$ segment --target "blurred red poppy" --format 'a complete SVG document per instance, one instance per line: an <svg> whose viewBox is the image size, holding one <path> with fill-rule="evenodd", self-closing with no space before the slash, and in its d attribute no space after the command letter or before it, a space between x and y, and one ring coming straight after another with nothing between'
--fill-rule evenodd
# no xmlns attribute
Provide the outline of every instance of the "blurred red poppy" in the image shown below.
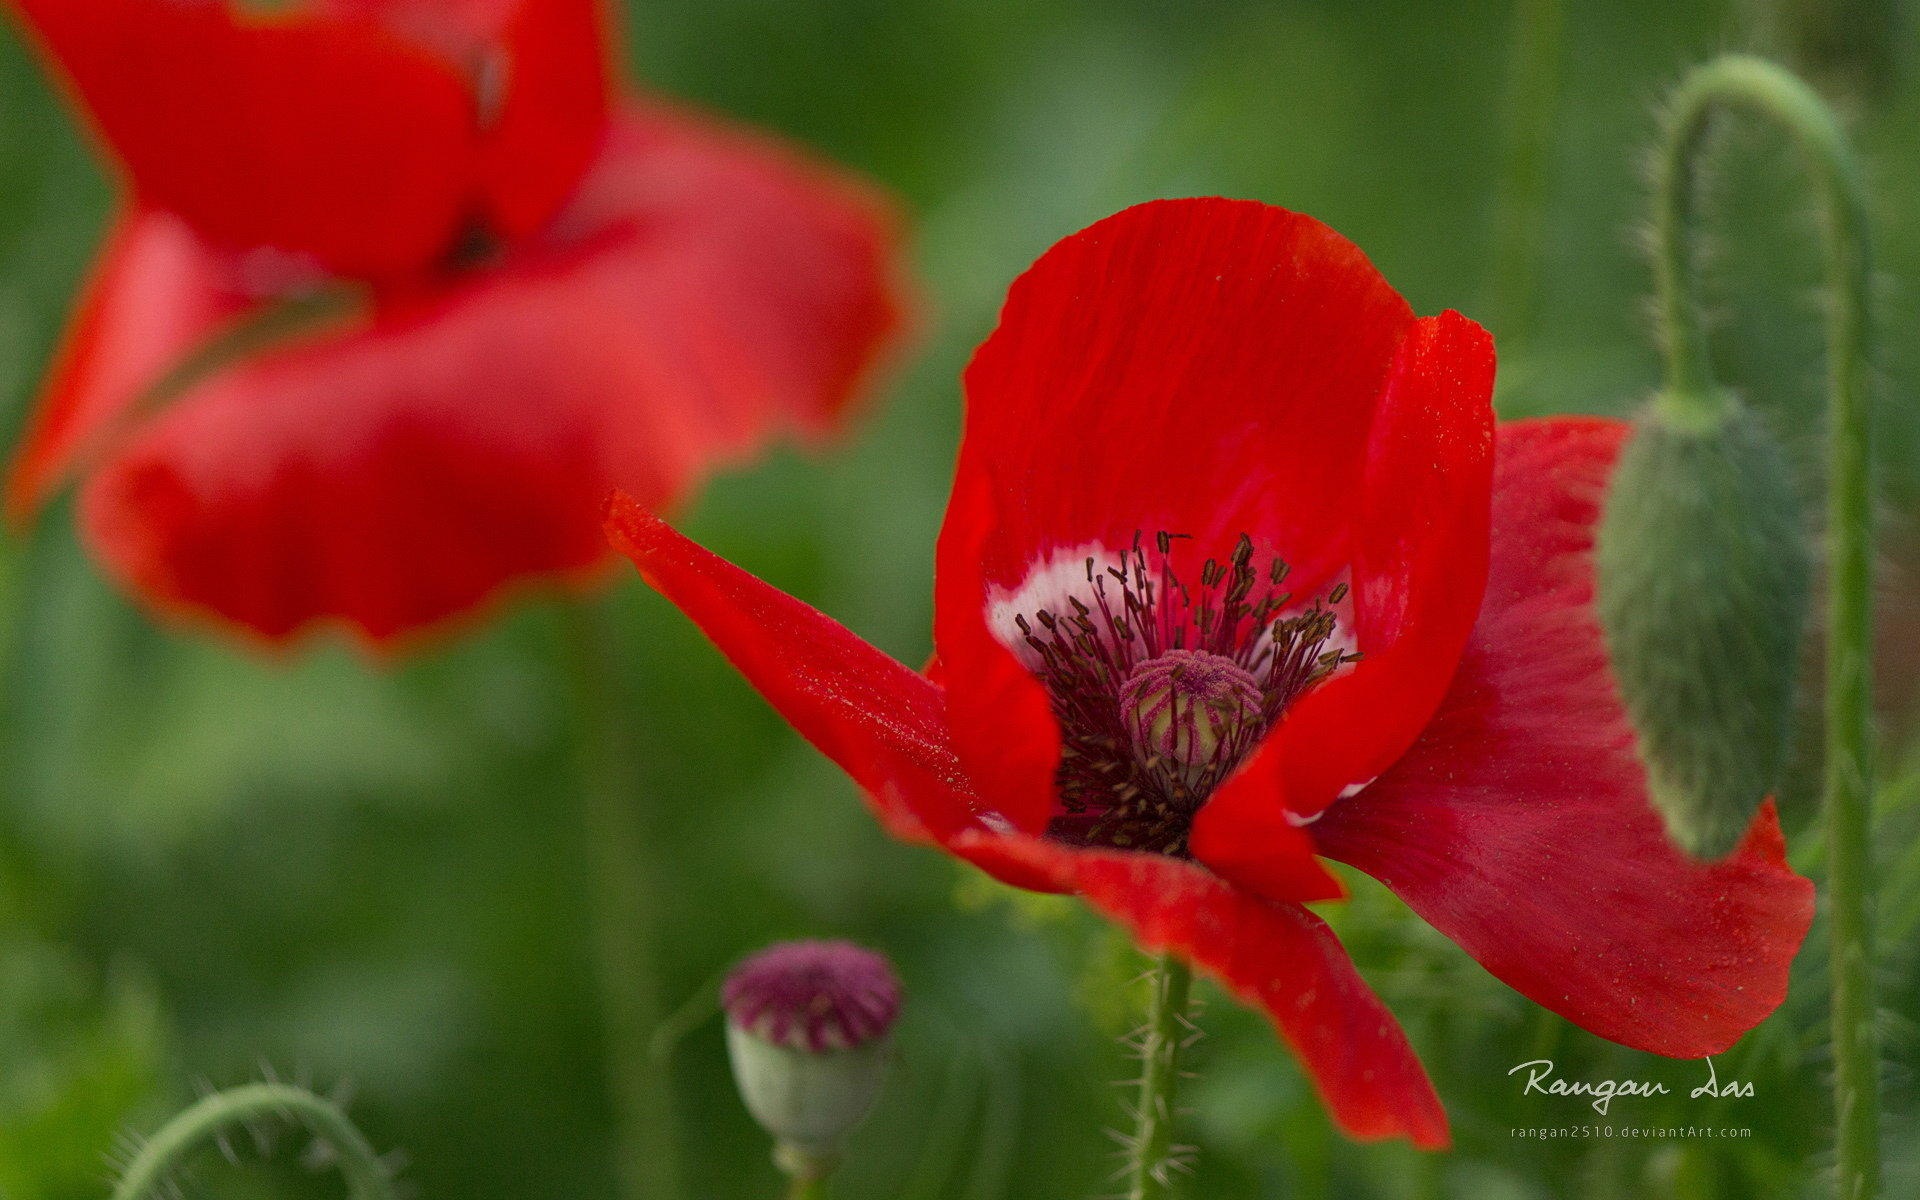
<svg viewBox="0 0 1920 1200"><path fill-rule="evenodd" d="M278 15L176 0L14 0L125 173L128 207L110 235L10 478L8 509L20 521L74 473L87 475L80 511L89 545L112 573L154 605L224 618L274 640L332 618L378 643L469 611L512 581L539 576L585 579L606 559L600 505L611 486L664 506L686 495L710 469L746 457L777 431L819 436L833 429L900 323L890 211L868 188L767 139L658 102L612 94L600 13L594 0L328 0Z"/></svg>
<svg viewBox="0 0 1920 1200"><path fill-rule="evenodd" d="M610 531L652 584L683 608L790 721L861 784L893 831L934 842L1014 885L1080 894L1151 948L1177 950L1269 1016L1309 1069L1334 1116L1353 1135L1445 1144L1446 1118L1403 1034L1308 903L1343 894L1321 855L1372 873L1505 982L1601 1036L1666 1056L1720 1052L1779 1005L1812 913L1812 886L1789 870L1771 807L1728 860L1699 864L1672 848L1653 809L1591 607L1593 526L1624 427L1581 417L1495 425L1490 405L1495 356L1487 333L1454 312L1419 320L1354 246L1313 219L1255 203L1194 199L1132 208L1058 244L1013 286L998 327L968 368L965 437L937 558L934 665L917 674L804 605L686 541L632 500L616 501Z"/></svg>

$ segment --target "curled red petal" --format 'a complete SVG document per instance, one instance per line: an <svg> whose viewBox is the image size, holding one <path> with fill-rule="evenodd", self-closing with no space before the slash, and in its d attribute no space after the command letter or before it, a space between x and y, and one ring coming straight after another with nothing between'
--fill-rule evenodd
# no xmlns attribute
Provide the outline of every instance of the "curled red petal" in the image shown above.
<svg viewBox="0 0 1920 1200"><path fill-rule="evenodd" d="M1787 868L1776 816L1768 805L1737 853L1717 863L1697 863L1672 845L1650 803L1632 729L1620 705L1592 605L1594 528L1625 425L1589 419L1557 419L1508 425L1501 430L1494 489L1492 554L1483 608L1453 682L1430 726L1393 768L1360 794L1334 804L1311 829L1322 850L1375 876L1509 985L1597 1034L1639 1049L1683 1058L1719 1053L1775 1009L1784 998L1790 964L1813 919L1813 886Z"/></svg>
<svg viewBox="0 0 1920 1200"><path fill-rule="evenodd" d="M1353 554L1354 635L1362 660L1295 703L1276 733L1289 804L1302 813L1319 813L1345 789L1376 778L1414 741L1441 701L1481 607L1487 570L1494 445L1493 390L1495 362L1492 339L1483 328L1454 312L1419 321L1397 352L1370 438Z"/></svg>
<svg viewBox="0 0 1920 1200"><path fill-rule="evenodd" d="M648 582L690 617L780 714L860 785L885 823L898 836L919 840L943 838L973 823L971 786L960 770L948 738L944 697L936 685L812 608L690 542L630 498L621 495L609 508L608 531L616 548L631 558Z"/></svg>
<svg viewBox="0 0 1920 1200"><path fill-rule="evenodd" d="M1272 738L1207 800L1194 819L1188 845L1195 858L1218 875L1271 901L1304 902L1340 899L1346 896L1344 885L1318 860L1312 837L1293 820L1294 812L1286 799L1281 747Z"/></svg>
<svg viewBox="0 0 1920 1200"><path fill-rule="evenodd" d="M814 434L831 428L899 323L889 222L866 191L757 138L651 109L628 118L570 211L534 246L445 288L216 372L135 432L89 483L82 512L91 543L112 572L157 605L223 617L274 639L321 620L340 620L380 643L468 612L518 579L579 576L605 560L601 504L615 486L654 506L675 502L717 466L736 461L784 429Z"/></svg>
<svg viewBox="0 0 1920 1200"><path fill-rule="evenodd" d="M982 867L1003 875L1022 870L1049 881L1055 889L1076 893L1123 926L1149 951L1171 950L1214 977L1238 998L1265 1013L1300 1059L1336 1123L1357 1139L1405 1137L1426 1149L1448 1145L1446 1114L1397 1021L1362 979L1326 923L1300 905L1263 901L1188 863L1159 855L1071 849L1030 837L969 833L954 841L954 848Z"/></svg>

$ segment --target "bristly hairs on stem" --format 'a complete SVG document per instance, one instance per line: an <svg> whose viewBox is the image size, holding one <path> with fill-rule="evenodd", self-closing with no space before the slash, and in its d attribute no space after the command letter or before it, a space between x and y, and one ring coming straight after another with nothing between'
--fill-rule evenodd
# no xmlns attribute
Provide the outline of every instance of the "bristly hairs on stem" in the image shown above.
<svg viewBox="0 0 1920 1200"><path fill-rule="evenodd" d="M195 1154L212 1145L231 1161L236 1159L232 1138L246 1133L263 1154L271 1150L271 1129L275 1123L301 1130L313 1138L302 1160L310 1167L337 1166L347 1184L350 1200L401 1200L394 1179L395 1167L378 1153L337 1102L299 1085L269 1081L254 1083L206 1095L171 1120L149 1139L127 1136L121 1149L128 1159L112 1194L114 1200L143 1200L180 1195L179 1177Z"/></svg>
<svg viewBox="0 0 1920 1200"><path fill-rule="evenodd" d="M1797 76L1765 60L1731 54L1695 69L1675 93L1657 161L1655 213L1655 270L1668 380L1660 399L1677 419L1713 422L1722 419L1724 396L1712 373L1694 260L1701 222L1699 195L1708 126L1723 108L1758 115L1788 134L1802 153L1824 201L1829 282L1827 383L1829 428L1827 621L1824 780L1838 1188L1841 1200L1873 1200L1881 1187L1879 1063L1873 980L1871 618L1872 535L1870 401L1874 298L1866 188L1852 146L1829 106Z"/></svg>
<svg viewBox="0 0 1920 1200"><path fill-rule="evenodd" d="M1122 1149L1124 1163L1117 1176L1124 1186L1123 1200L1163 1200L1174 1195L1175 1175L1191 1173L1194 1148L1173 1142L1173 1122L1179 1114L1177 1099L1182 1053L1199 1039L1201 1033L1192 1019L1192 979L1190 967L1172 951L1160 953L1143 979L1149 989L1146 1022L1122 1041L1141 1062L1140 1078L1121 1085L1137 1088L1136 1098L1125 1105L1133 1128L1132 1133L1111 1132Z"/></svg>

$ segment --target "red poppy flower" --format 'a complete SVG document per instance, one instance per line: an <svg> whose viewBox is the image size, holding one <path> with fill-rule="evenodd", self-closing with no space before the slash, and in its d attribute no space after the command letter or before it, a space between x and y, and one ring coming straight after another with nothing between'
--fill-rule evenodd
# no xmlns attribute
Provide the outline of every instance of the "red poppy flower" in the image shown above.
<svg viewBox="0 0 1920 1200"><path fill-rule="evenodd" d="M1494 427L1489 400L1495 360L1487 333L1455 313L1418 320L1355 247L1313 219L1255 203L1194 199L1134 207L1058 244L1014 285L998 327L968 368L965 436L937 561L935 665L917 674L806 606L688 542L631 500L615 501L610 530L651 583L685 610L797 728L852 775L896 833L932 841L1014 885L1080 894L1151 948L1176 950L1268 1015L1305 1063L1335 1117L1353 1135L1445 1144L1446 1118L1402 1032L1307 903L1341 894L1319 855L1373 874L1507 983L1600 1035L1664 1055L1697 1056L1722 1050L1777 1006L1812 914L1812 887L1784 866L1782 837L1770 808L1730 859L1702 865L1672 848L1653 809L1591 607L1593 524L1624 427L1601 419L1554 419Z"/></svg>
<svg viewBox="0 0 1920 1200"><path fill-rule="evenodd" d="M123 169L131 201L108 240L10 479L9 510L20 520L72 474L88 475L80 512L91 548L117 578L155 605L220 616L274 639L330 617L379 642L471 609L509 582L533 576L583 577L606 560L601 500L612 486L664 506L781 430L816 436L832 429L898 325L891 218L869 190L766 139L654 101L612 96L595 0L321 0L297 13L261 16L225 3L166 0L15 0ZM235 331L350 281L352 301L259 348Z"/></svg>

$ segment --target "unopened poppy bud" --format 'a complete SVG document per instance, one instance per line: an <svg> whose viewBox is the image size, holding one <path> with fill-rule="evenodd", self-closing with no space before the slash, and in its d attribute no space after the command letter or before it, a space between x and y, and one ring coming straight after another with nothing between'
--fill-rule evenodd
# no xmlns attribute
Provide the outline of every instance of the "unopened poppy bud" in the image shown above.
<svg viewBox="0 0 1920 1200"><path fill-rule="evenodd" d="M1611 482L1597 548L1598 606L1619 687L1637 731L1652 798L1676 842L1698 858L1718 858L1735 848L1760 804L1776 786L1786 758L1810 567L1805 528L1790 467L1781 446L1752 412L1729 399L1723 415L1692 424L1670 417L1657 404L1638 420Z"/></svg>
<svg viewBox="0 0 1920 1200"><path fill-rule="evenodd" d="M777 944L743 961L728 978L722 992L731 1062L742 1098L755 1119L777 1140L776 1159L787 1173L805 1178L825 1174L837 1157L840 1140L870 1111L882 1084L889 1055L889 1033L901 1007L900 985L886 958L847 942L803 941Z"/></svg>

